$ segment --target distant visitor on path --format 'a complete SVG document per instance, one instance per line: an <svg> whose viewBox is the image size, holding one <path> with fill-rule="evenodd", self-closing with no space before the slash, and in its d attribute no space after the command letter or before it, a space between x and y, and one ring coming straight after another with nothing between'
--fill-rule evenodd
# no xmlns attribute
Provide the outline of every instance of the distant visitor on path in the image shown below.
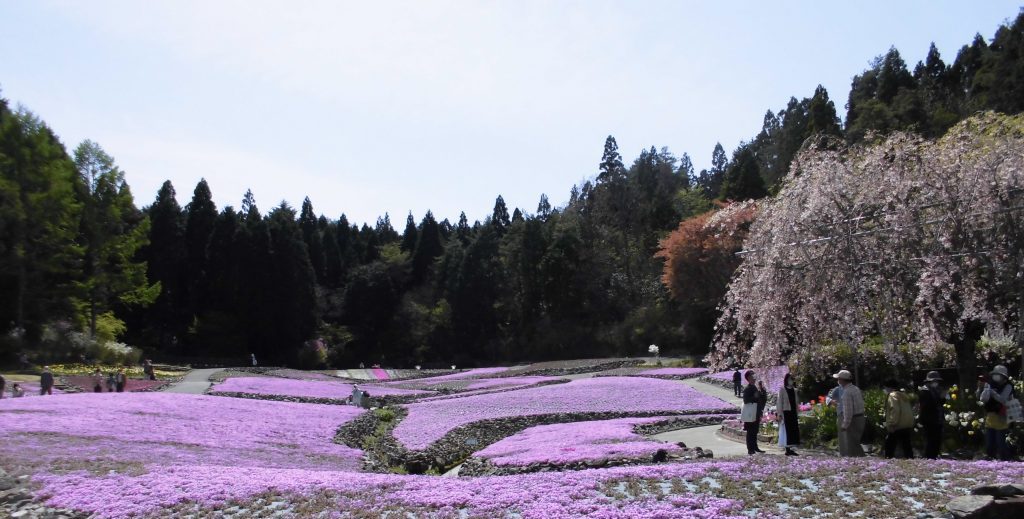
<svg viewBox="0 0 1024 519"><path fill-rule="evenodd" d="M799 401L792 378L791 374L787 373L784 378L783 385L778 394L777 403L779 426L779 446L785 448L785 455L796 456L797 452L792 448L800 444L800 439L798 415L799 411Z"/></svg>
<svg viewBox="0 0 1024 519"><path fill-rule="evenodd" d="M839 456L861 457L865 455L860 443L865 428L864 403L861 391L852 381L854 376L847 370L842 370L833 375L842 388L841 397L838 401L837 407L838 413L837 422L839 441Z"/></svg>
<svg viewBox="0 0 1024 519"><path fill-rule="evenodd" d="M252 352L251 357L252 366L255 367L257 366L257 360L254 353L253 354Z"/></svg>
<svg viewBox="0 0 1024 519"><path fill-rule="evenodd" d="M734 372L732 377L733 381L734 390L734 394L737 398L742 396L742 376L738 367Z"/></svg>
<svg viewBox="0 0 1024 519"><path fill-rule="evenodd" d="M150 359L145 359L143 366L143 371L145 375L148 380L156 380L154 368Z"/></svg>
<svg viewBox="0 0 1024 519"><path fill-rule="evenodd" d="M40 395L52 395L52 390L54 383L54 379L53 375L50 370L49 366L44 366L43 372L40 376Z"/></svg>
<svg viewBox="0 0 1024 519"><path fill-rule="evenodd" d="M116 374L114 378L116 392L120 393L124 391L126 384L127 377L123 368L120 368Z"/></svg>
<svg viewBox="0 0 1024 519"><path fill-rule="evenodd" d="M107 392L114 392L116 384L115 379L115 375L113 372L109 372L106 381Z"/></svg>
<svg viewBox="0 0 1024 519"><path fill-rule="evenodd" d="M104 380L104 378L100 369L96 368L91 375L91 379L93 383L93 391L97 393L102 392L102 387Z"/></svg>
<svg viewBox="0 0 1024 519"><path fill-rule="evenodd" d="M12 397L16 398L25 396L25 391L21 387L19 383L14 383L11 390L12 392Z"/></svg>
<svg viewBox="0 0 1024 519"><path fill-rule="evenodd" d="M1006 439L1009 426L1007 407L1013 397L1013 387L1009 382L1008 371L1005 366L999 365L990 372L987 384L983 377L979 380L977 393L978 399L986 411L986 430L985 434L986 452L988 457L1003 460L1010 460L1010 453Z"/></svg>
<svg viewBox="0 0 1024 519"><path fill-rule="evenodd" d="M884 443L884 458L893 458L898 445L903 453L903 458L914 458L911 443L911 436L915 422L912 406L908 395L901 390L899 382L895 380L888 380L882 385L887 396L884 407L885 427L887 434Z"/></svg>
<svg viewBox="0 0 1024 519"><path fill-rule="evenodd" d="M920 407L918 419L923 431L925 443L923 457L930 459L937 459L940 455L945 417L944 405L948 402L949 397L942 378L938 371L930 371L926 377L924 387L920 388L918 395Z"/></svg>
<svg viewBox="0 0 1024 519"><path fill-rule="evenodd" d="M757 376L753 370L748 370L745 375L746 380L748 384L745 388L742 395L743 401L743 405L741 417L746 435L746 443L748 455L752 455L764 452L757 446L757 438L760 430L761 412L767 400L767 394L756 386Z"/></svg>
<svg viewBox="0 0 1024 519"><path fill-rule="evenodd" d="M1 375L0 376L0 399L2 399L6 386L6 382L5 378Z"/></svg>

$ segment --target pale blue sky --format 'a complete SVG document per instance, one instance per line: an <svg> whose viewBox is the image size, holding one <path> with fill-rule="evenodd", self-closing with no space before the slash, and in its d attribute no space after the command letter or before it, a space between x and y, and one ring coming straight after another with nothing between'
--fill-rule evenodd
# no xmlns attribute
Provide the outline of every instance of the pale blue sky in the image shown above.
<svg viewBox="0 0 1024 519"><path fill-rule="evenodd" d="M237 205L248 187L264 212L283 199L297 207L308 194L318 213L371 222L387 211L399 232L410 209L419 220L428 208L454 222L463 209L471 220L487 217L497 195L532 213L542 192L558 206L566 202L571 186L595 175L606 135L614 135L627 162L650 144L693 156L697 169L707 167L716 140L730 150L759 131L765 110L782 108L791 96L808 97L819 82L827 88L842 116L851 77L894 44L912 68L934 40L947 63L977 32L990 39L999 23L1018 15L1018 2L881 2L484 1L334 2L174 1L0 1L0 85L2 96L35 112L52 126L70 150L86 137L101 144L122 166L140 206L151 203L162 180L171 178L184 205L200 177L208 179L218 206Z"/></svg>

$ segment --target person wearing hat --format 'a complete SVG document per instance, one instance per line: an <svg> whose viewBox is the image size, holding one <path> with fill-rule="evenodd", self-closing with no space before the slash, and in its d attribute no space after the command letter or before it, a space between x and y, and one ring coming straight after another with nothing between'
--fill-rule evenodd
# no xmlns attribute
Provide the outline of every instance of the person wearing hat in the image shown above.
<svg viewBox="0 0 1024 519"><path fill-rule="evenodd" d="M929 371L926 377L924 386L919 389L919 403L920 407L918 421L921 425L924 433L925 446L923 456L929 459L937 459L940 454L945 416L944 407L948 400L948 395L945 389L942 377L938 371Z"/></svg>
<svg viewBox="0 0 1024 519"><path fill-rule="evenodd" d="M884 457L889 458L894 458L897 445L901 447L904 458L913 458L913 452L911 444L911 435L915 422L915 418L909 396L901 390L899 382L891 379L882 384L887 397L884 407L885 427L887 433L884 444Z"/></svg>
<svg viewBox="0 0 1024 519"><path fill-rule="evenodd" d="M861 392L857 386L853 384L853 375L847 370L841 370L833 376L842 388L842 395L838 402L838 417L837 421L839 441L839 450L840 456L861 457L865 455L860 443L865 429L864 402Z"/></svg>
<svg viewBox="0 0 1024 519"><path fill-rule="evenodd" d="M977 393L979 402L983 405L986 412L986 454L991 458L998 458L1004 460L1009 460L1010 456L1006 438L1009 427L1006 404L1013 396L1013 389L1010 383L1007 368L999 364L990 372L988 384L983 380L979 380Z"/></svg>

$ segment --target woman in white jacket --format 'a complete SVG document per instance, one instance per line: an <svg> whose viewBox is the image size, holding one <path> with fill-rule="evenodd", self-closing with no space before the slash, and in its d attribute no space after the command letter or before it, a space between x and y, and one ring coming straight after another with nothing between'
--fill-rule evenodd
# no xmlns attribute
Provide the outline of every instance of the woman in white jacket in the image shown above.
<svg viewBox="0 0 1024 519"><path fill-rule="evenodd" d="M787 373L784 378L783 386L780 388L777 400L777 414L779 422L779 446L785 448L785 454L791 456L798 455L792 448L800 444L798 415L799 411L799 402L791 375Z"/></svg>

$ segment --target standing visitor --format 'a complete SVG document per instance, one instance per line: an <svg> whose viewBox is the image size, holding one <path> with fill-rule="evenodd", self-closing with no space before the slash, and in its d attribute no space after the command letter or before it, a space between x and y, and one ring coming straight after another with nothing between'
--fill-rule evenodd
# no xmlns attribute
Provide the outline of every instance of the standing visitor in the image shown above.
<svg viewBox="0 0 1024 519"><path fill-rule="evenodd" d="M0 376L0 399L4 398L3 397L3 394L6 387L6 382L5 378L1 375Z"/></svg>
<svg viewBox="0 0 1024 519"><path fill-rule="evenodd" d="M748 370L745 375L748 384L745 388L742 394L743 402L743 407L741 416L746 434L746 443L748 455L752 455L765 452L758 448L757 441L761 417L760 413L767 400L767 395L755 385L757 376L753 370Z"/></svg>
<svg viewBox="0 0 1024 519"><path fill-rule="evenodd" d="M102 392L103 376L99 368L97 366L91 376L91 379L93 383L93 388L94 392L98 393Z"/></svg>
<svg viewBox="0 0 1024 519"><path fill-rule="evenodd" d="M923 429L925 444L923 456L928 459L937 459L941 450L942 436L945 419L944 407L948 399L948 395L944 387L943 379L938 371L931 371L926 375L925 386L919 390L919 404L920 408L918 420Z"/></svg>
<svg viewBox="0 0 1024 519"><path fill-rule="evenodd" d="M115 375L113 372L109 372L106 381L107 392L114 392L116 383L115 380Z"/></svg>
<svg viewBox="0 0 1024 519"><path fill-rule="evenodd" d="M853 375L847 370L841 370L833 376L842 388L842 393L838 403L839 416L837 420L840 456L861 457L865 455L860 443L865 427L864 403L861 391L853 382Z"/></svg>
<svg viewBox="0 0 1024 519"><path fill-rule="evenodd" d="M124 368L120 368L115 375L114 379L116 390L119 393L124 391L126 384L126 376Z"/></svg>
<svg viewBox="0 0 1024 519"><path fill-rule="evenodd" d="M257 360L254 353L252 353L251 356L251 362L253 367L257 367Z"/></svg>
<svg viewBox="0 0 1024 519"><path fill-rule="evenodd" d="M799 404L791 374L787 373L784 378L783 385L777 397L777 405L779 424L779 446L785 448L785 454L789 456L796 456L797 454L792 448L800 444L799 424L798 420Z"/></svg>
<svg viewBox="0 0 1024 519"><path fill-rule="evenodd" d="M14 383L12 386L12 397L16 398L25 396L25 392L21 387L19 383Z"/></svg>
<svg viewBox="0 0 1024 519"><path fill-rule="evenodd" d="M893 458L897 445L901 446L904 458L914 458L911 443L911 433L914 426L915 420L909 396L901 390L897 381L889 380L884 383L883 388L887 396L884 407L885 427L887 433L884 444L884 458Z"/></svg>
<svg viewBox="0 0 1024 519"><path fill-rule="evenodd" d="M156 380L154 368L150 359L145 359L143 366L143 371L146 377L150 381Z"/></svg>
<svg viewBox="0 0 1024 519"><path fill-rule="evenodd" d="M1007 367L998 364L990 373L988 384L982 380L978 381L978 399L986 411L986 431L985 435L986 453L989 458L998 458L1002 460L1010 460L1010 454L1006 439L1009 426L1006 404L1013 398L1013 389L1009 381Z"/></svg>
<svg viewBox="0 0 1024 519"><path fill-rule="evenodd" d="M737 398L742 396L742 387L741 374L739 368L736 368L733 374L732 379L733 377L734 394Z"/></svg>
<svg viewBox="0 0 1024 519"><path fill-rule="evenodd" d="M49 366L44 366L43 372L40 377L40 395L52 395L52 390L54 383L54 378L50 370Z"/></svg>

